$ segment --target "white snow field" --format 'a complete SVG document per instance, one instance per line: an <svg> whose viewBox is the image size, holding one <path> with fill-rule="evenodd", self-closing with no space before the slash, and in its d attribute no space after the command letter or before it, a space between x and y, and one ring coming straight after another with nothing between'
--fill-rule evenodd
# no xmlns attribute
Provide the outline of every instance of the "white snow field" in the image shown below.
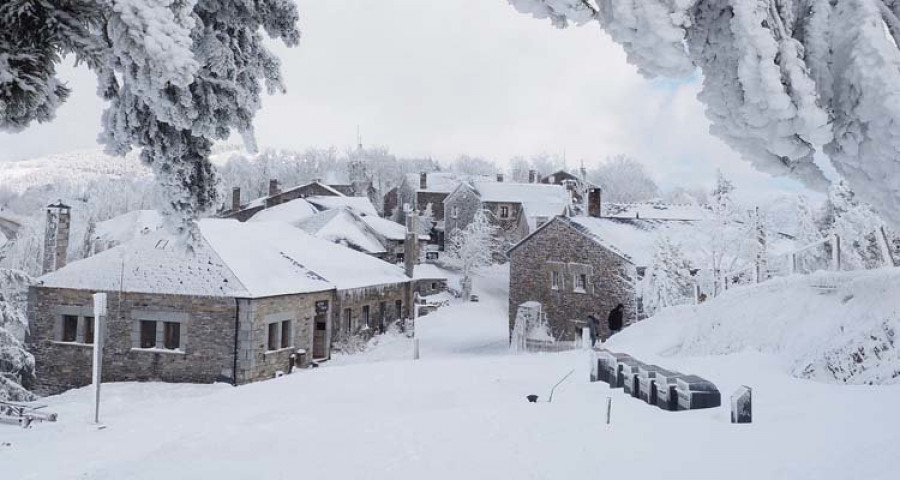
<svg viewBox="0 0 900 480"><path fill-rule="evenodd" d="M673 323L688 316L667 314L633 327L609 342L612 349L629 351L642 360L710 378L726 396L742 383L754 388L754 424L731 425L727 408L668 413L587 380L584 352L509 355L503 270L474 282L482 302L452 305L418 320L421 360L412 361L412 341L397 334L380 337L365 354L338 357L319 368L247 386L119 383L103 385L103 430L90 425L90 389L80 389L43 400L61 416L59 422L39 424L29 430L0 425L0 479L285 479L308 478L351 479L600 479L604 478L673 479L893 479L898 477L897 453L900 442L900 386L836 385L795 378L789 374L781 355L743 349L737 353L707 351L692 357L671 347L685 337ZM727 301L748 309L739 299L750 294L750 288L732 292L696 310L718 311ZM557 389L551 404L546 402L551 386L574 367L576 374ZM605 397L612 396L612 423L605 425ZM540 394L540 403L528 404L525 395ZM772 323L760 322L761 337ZM762 301L772 296L759 289Z"/></svg>

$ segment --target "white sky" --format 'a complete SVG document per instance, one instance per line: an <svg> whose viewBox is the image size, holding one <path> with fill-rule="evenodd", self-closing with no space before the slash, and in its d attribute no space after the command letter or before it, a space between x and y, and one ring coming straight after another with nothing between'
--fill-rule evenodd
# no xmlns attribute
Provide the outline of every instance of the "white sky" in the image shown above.
<svg viewBox="0 0 900 480"><path fill-rule="evenodd" d="M622 50L595 25L559 30L546 23L518 13L503 0L298 0L304 37L297 48L272 47L281 56L288 94L266 98L256 122L259 146L302 149L308 146L348 147L355 144L356 128L359 124L365 145L386 145L399 156L428 156L448 161L463 153L487 158L503 164L513 155L565 152L570 164L595 164L614 154L626 153L644 162L662 186L711 185L717 167L733 178L744 198L765 198L776 191L795 190L796 183L777 181L754 171L720 141L710 136L702 105L696 99L698 82L649 81L639 76L635 68L627 64ZM96 96L92 73L67 67L61 73L75 91L52 124L34 126L21 134L0 134L0 162L86 148L95 148L103 102Z"/></svg>

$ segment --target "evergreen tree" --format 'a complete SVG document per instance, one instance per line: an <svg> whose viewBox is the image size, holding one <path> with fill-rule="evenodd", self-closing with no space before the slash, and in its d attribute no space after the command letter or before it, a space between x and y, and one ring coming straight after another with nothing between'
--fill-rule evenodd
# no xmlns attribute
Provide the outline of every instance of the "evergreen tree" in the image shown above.
<svg viewBox="0 0 900 480"><path fill-rule="evenodd" d="M652 261L645 277L644 305L650 316L665 307L689 303L692 299L695 282L691 272L690 264L683 254L679 245L666 236L662 236L657 239Z"/></svg>

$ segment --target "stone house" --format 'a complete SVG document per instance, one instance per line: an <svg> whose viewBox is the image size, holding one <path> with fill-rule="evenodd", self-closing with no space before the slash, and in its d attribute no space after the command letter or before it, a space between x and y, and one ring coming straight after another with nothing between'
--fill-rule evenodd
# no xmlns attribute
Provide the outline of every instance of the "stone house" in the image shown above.
<svg viewBox="0 0 900 480"><path fill-rule="evenodd" d="M108 312L103 353L103 381L227 382L241 384L273 377L279 371L288 371L294 353L309 359L328 359L335 339L354 333L367 335L391 321L407 316L413 283L400 267L319 239L289 225L275 222L246 223L212 219L198 222L200 235L190 255L163 231L149 234L42 276L29 291L30 351L34 354L40 392L53 393L90 383L93 330L92 293L108 293Z"/></svg>
<svg viewBox="0 0 900 480"><path fill-rule="evenodd" d="M299 198L318 197L344 197L346 196L336 189L317 181L293 187L286 190L282 190L277 180L273 179L269 181L269 191L267 196L255 199L247 203L242 203L240 187L232 188L232 200L230 205L219 213L220 218L236 219L243 222L248 220L261 211Z"/></svg>
<svg viewBox="0 0 900 480"><path fill-rule="evenodd" d="M573 206L580 210L583 203L586 199L584 193L596 186L583 180L584 174L583 169L581 177L565 170L559 170L555 172L540 178L540 183L544 184L557 185L563 186L568 191L571 198Z"/></svg>
<svg viewBox="0 0 900 480"><path fill-rule="evenodd" d="M501 182L486 182L462 183L444 200L445 222L445 230L449 238L457 230L465 229L472 221L477 210L485 210L490 220L497 228L497 240L504 251L514 245L555 216L566 214L571 206L570 196L563 187L556 185L507 183Z"/></svg>

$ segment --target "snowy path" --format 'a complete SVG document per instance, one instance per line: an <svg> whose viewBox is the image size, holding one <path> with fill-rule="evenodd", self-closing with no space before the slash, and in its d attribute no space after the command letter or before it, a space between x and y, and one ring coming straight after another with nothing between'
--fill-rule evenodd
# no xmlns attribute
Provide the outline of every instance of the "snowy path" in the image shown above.
<svg viewBox="0 0 900 480"><path fill-rule="evenodd" d="M84 388L45 400L61 417L60 423L39 425L28 431L0 425L0 476L3 480L60 479L282 479L307 478L420 480L425 479L595 479L599 478L794 479L896 479L896 447L900 441L900 416L893 412L900 401L900 387L836 386L793 379L771 357L749 354L662 360L720 382L726 395L740 382L751 382L756 390L756 424L737 426L729 425L727 409L671 413L652 408L600 384L574 378L557 389L553 403L528 404L523 397L534 392L545 399L551 386L570 369L585 366L581 352L535 355L507 355L505 349L506 317L503 301L490 295L479 303L453 306L421 320L422 360L412 362L409 340L397 336L363 355L365 364L346 356L321 368L237 388L221 385L105 384L103 417L109 428L100 431L90 425L90 392ZM613 425L604 425L602 411L606 395L613 398Z"/></svg>

